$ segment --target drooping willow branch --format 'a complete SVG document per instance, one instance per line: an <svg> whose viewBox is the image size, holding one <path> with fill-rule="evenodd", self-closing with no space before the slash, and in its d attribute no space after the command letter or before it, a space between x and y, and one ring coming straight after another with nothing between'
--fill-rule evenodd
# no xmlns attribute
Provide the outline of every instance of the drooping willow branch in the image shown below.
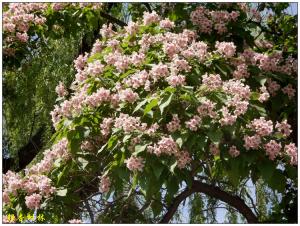
<svg viewBox="0 0 300 226"><path fill-rule="evenodd" d="M193 181L192 186L191 188L188 188L176 197L174 199L172 203L169 207L167 212L164 216L160 223L168 223L171 219L172 218L181 202L192 194L196 192L204 193L205 194L209 196L220 200L228 204L236 209L247 219L248 223L258 223L258 219L257 217L252 211L245 203L244 200L237 196L228 193L215 186L203 183L199 181Z"/></svg>

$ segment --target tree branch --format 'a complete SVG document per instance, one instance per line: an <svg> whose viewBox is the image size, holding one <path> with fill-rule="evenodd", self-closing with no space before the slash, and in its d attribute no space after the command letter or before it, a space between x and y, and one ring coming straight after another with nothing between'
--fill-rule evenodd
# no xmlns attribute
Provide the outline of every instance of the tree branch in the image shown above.
<svg viewBox="0 0 300 226"><path fill-rule="evenodd" d="M100 14L102 17L107 19L111 22L117 24L122 27L126 26L128 25L124 22L104 12L100 12Z"/></svg>
<svg viewBox="0 0 300 226"><path fill-rule="evenodd" d="M160 223L168 223L171 219L175 213L178 207L182 201L192 194L196 192L200 192L212 197L220 200L230 205L235 208L247 219L248 223L258 223L258 219L251 210L240 197L233 195L230 194L222 190L217 187L197 181L193 181L192 186L192 187L185 190L174 199L172 203L169 207L167 212L164 216Z"/></svg>

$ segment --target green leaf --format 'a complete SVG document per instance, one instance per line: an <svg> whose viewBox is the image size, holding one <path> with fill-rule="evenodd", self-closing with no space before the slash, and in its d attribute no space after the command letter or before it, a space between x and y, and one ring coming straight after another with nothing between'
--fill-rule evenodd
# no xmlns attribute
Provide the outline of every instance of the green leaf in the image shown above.
<svg viewBox="0 0 300 226"><path fill-rule="evenodd" d="M183 143L183 139L180 137L176 139L176 143L178 144L179 148L181 148Z"/></svg>
<svg viewBox="0 0 300 226"><path fill-rule="evenodd" d="M146 148L148 144L144 144L146 145L136 145L135 148L135 152L131 155L136 155L140 153L141 152L143 152Z"/></svg>
<svg viewBox="0 0 300 226"><path fill-rule="evenodd" d="M89 162L85 159L81 157L79 157L78 160L81 164L82 165L82 169L85 169Z"/></svg>
<svg viewBox="0 0 300 226"><path fill-rule="evenodd" d="M166 96L159 102L159 106L161 114L163 114L164 110L170 103L174 94L172 92L170 95Z"/></svg>
<svg viewBox="0 0 300 226"><path fill-rule="evenodd" d="M160 202L156 201L152 201L151 203L151 207L153 212L154 217L158 216L161 212L163 208L162 204Z"/></svg>
<svg viewBox="0 0 300 226"><path fill-rule="evenodd" d="M177 165L177 160L175 163L171 165L170 170L171 173L174 174L174 171Z"/></svg>
<svg viewBox="0 0 300 226"><path fill-rule="evenodd" d="M140 109L141 109L142 106L146 104L148 100L146 99L142 101L136 106L136 107L133 112L134 113Z"/></svg>
<svg viewBox="0 0 300 226"><path fill-rule="evenodd" d="M111 139L109 139L107 144L109 145L107 145L108 149L111 149L115 144L118 139L119 138L115 135L114 135L109 138Z"/></svg>
<svg viewBox="0 0 300 226"><path fill-rule="evenodd" d="M250 99L253 100L258 100L260 96L261 95L257 92L251 92L251 94Z"/></svg>
<svg viewBox="0 0 300 226"><path fill-rule="evenodd" d="M125 142L130 139L132 135L133 134L128 134L126 135L125 135L123 139L123 143L127 143Z"/></svg>
<svg viewBox="0 0 300 226"><path fill-rule="evenodd" d="M219 143L223 135L222 131L220 129L216 129L216 130L213 129L209 131L208 134L207 134L210 140L215 143Z"/></svg>
<svg viewBox="0 0 300 226"><path fill-rule="evenodd" d="M63 196L61 197L66 196L67 192L67 189L63 189L61 190L57 190L56 194L59 196Z"/></svg>
<svg viewBox="0 0 300 226"><path fill-rule="evenodd" d="M156 178L159 179L164 169L164 166L161 164L154 164L156 165L152 165L153 172Z"/></svg>
<svg viewBox="0 0 300 226"><path fill-rule="evenodd" d="M152 110L152 108L156 107L158 104L158 99L154 99L148 104L147 104L144 110L144 115L145 115Z"/></svg>
<svg viewBox="0 0 300 226"><path fill-rule="evenodd" d="M106 147L107 145L107 143L101 147L98 151L97 154L101 153Z"/></svg>

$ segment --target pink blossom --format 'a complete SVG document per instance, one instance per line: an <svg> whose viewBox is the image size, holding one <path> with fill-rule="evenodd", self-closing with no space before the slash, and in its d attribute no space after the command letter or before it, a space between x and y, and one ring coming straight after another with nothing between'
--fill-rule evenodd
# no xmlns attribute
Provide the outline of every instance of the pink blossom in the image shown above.
<svg viewBox="0 0 300 226"><path fill-rule="evenodd" d="M187 164L189 164L192 160L188 151L181 151L176 154L177 162L177 166L180 170L181 169L185 168Z"/></svg>
<svg viewBox="0 0 300 226"><path fill-rule="evenodd" d="M87 73L92 75L94 76L102 73L104 69L105 66L98 60L94 61L93 63L89 63L87 69L86 68Z"/></svg>
<svg viewBox="0 0 300 226"><path fill-rule="evenodd" d="M293 88L291 84L288 84L288 85L283 88L282 87L282 92L288 95L289 99L290 99L295 96L295 94L296 90Z"/></svg>
<svg viewBox="0 0 300 226"><path fill-rule="evenodd" d="M113 119L111 118L104 118L101 124L100 123L101 133L104 137L107 137L110 133L111 128L113 123Z"/></svg>
<svg viewBox="0 0 300 226"><path fill-rule="evenodd" d="M150 24L159 22L160 18L155 11L154 11L150 13L148 12L144 12L143 19L143 24L146 25L150 25Z"/></svg>
<svg viewBox="0 0 300 226"><path fill-rule="evenodd" d="M109 192L111 184L111 181L109 177L107 176L102 176L101 179L100 183L100 187L99 190L103 193L105 193Z"/></svg>
<svg viewBox="0 0 300 226"><path fill-rule="evenodd" d="M139 26L138 23L136 23L132 21L130 21L127 26L124 27L127 33L131 35L135 35L138 31L139 30Z"/></svg>
<svg viewBox="0 0 300 226"><path fill-rule="evenodd" d="M79 219L72 219L68 221L70 224L80 224L83 222Z"/></svg>
<svg viewBox="0 0 300 226"><path fill-rule="evenodd" d="M120 90L119 93L119 97L121 101L126 102L132 103L136 101L139 97L137 93L133 92L132 89L128 88L124 90Z"/></svg>
<svg viewBox="0 0 300 226"><path fill-rule="evenodd" d="M248 78L250 74L249 73L247 70L247 65L245 64L241 64L237 66L237 71L236 69L233 73L233 77L237 79Z"/></svg>
<svg viewBox="0 0 300 226"><path fill-rule="evenodd" d="M233 57L235 53L236 49L236 47L233 42L218 42L217 40L215 47L217 48L217 52L218 52L228 58L231 57Z"/></svg>
<svg viewBox="0 0 300 226"><path fill-rule="evenodd" d="M290 136L291 132L292 132L291 127L292 126L288 124L286 119L281 122L282 123L277 122L275 127L279 133L283 134L286 137Z"/></svg>
<svg viewBox="0 0 300 226"><path fill-rule="evenodd" d="M244 142L245 142L244 146L247 150L252 149L258 149L259 146L261 142L261 140L260 136L256 135L252 136L245 136L244 138Z"/></svg>
<svg viewBox="0 0 300 226"><path fill-rule="evenodd" d="M175 87L185 85L185 76L181 75L172 75L168 77L167 76L166 80L170 86L171 86Z"/></svg>
<svg viewBox="0 0 300 226"><path fill-rule="evenodd" d="M204 100L201 104L197 109L198 114L202 117L207 116L211 116L209 117L213 118L217 117L217 115L215 111L214 110L216 103L211 102L213 101L208 100Z"/></svg>
<svg viewBox="0 0 300 226"><path fill-rule="evenodd" d="M261 92L258 100L261 102L264 102L268 100L270 96L270 94L268 92L266 87L264 86L263 85L260 89L260 93Z"/></svg>
<svg viewBox="0 0 300 226"><path fill-rule="evenodd" d="M112 30L112 26L111 22L108 26L105 24L103 24L101 30L100 28L100 33L103 38L109 38L115 35L117 33Z"/></svg>
<svg viewBox="0 0 300 226"><path fill-rule="evenodd" d="M273 122L270 120L266 121L264 117L260 117L259 119L255 119L248 125L246 126L256 131L256 133L260 136L266 136L271 135L271 134L273 131Z"/></svg>
<svg viewBox="0 0 300 226"><path fill-rule="evenodd" d="M267 155L269 156L270 160L274 160L280 151L282 147L280 143L278 143L274 140L270 140L267 144L264 145L265 150Z"/></svg>
<svg viewBox="0 0 300 226"><path fill-rule="evenodd" d="M154 77L155 81L156 80L162 77L167 77L169 74L168 66L161 63L158 64L153 66L150 72L150 75Z"/></svg>
<svg viewBox="0 0 300 226"><path fill-rule="evenodd" d="M202 83L210 90L214 90L220 88L222 86L222 82L221 78L219 74L210 74L208 75L207 73L203 75L202 79Z"/></svg>
<svg viewBox="0 0 300 226"><path fill-rule="evenodd" d="M17 31L16 36L21 42L27 42L29 37L27 34L28 33L20 33L18 32Z"/></svg>
<svg viewBox="0 0 300 226"><path fill-rule="evenodd" d="M173 117L172 120L173 121L171 121L167 124L167 128L169 132L174 132L180 129L180 122L179 118L177 114L173 114L172 117Z"/></svg>
<svg viewBox="0 0 300 226"><path fill-rule="evenodd" d="M25 202L26 206L30 209L39 209L41 200L42 200L42 196L39 194L33 193L35 194L29 195L31 196L26 196L25 199L26 201Z"/></svg>
<svg viewBox="0 0 300 226"><path fill-rule="evenodd" d="M139 129L141 125L141 122L139 117L133 117L126 114L121 113L119 117L115 119L115 122L114 127L117 128L121 128L126 132L128 133Z"/></svg>
<svg viewBox="0 0 300 226"><path fill-rule="evenodd" d="M93 55L100 52L101 51L103 47L103 43L99 40L95 40L97 41L93 44L93 47L91 51L91 55Z"/></svg>
<svg viewBox="0 0 300 226"><path fill-rule="evenodd" d="M110 90L105 89L101 87L97 92L92 94L92 95L86 97L85 102L87 105L93 108L95 107L99 107L101 103L110 101L110 95L111 97Z"/></svg>
<svg viewBox="0 0 300 226"><path fill-rule="evenodd" d="M193 118L186 122L185 123L187 128L188 128L192 131L197 131L199 126L200 125L202 120L201 119L199 116L195 115L194 117L193 115Z"/></svg>
<svg viewBox="0 0 300 226"><path fill-rule="evenodd" d="M268 79L267 82L268 90L273 97L276 93L276 90L277 92L280 88L280 85L275 81L273 81L270 79Z"/></svg>
<svg viewBox="0 0 300 226"><path fill-rule="evenodd" d="M144 167L144 163L143 158L139 157L137 157L131 156L129 159L125 160L126 165L129 170L134 171L139 170L137 171L142 171Z"/></svg>
<svg viewBox="0 0 300 226"><path fill-rule="evenodd" d="M2 199L4 204L8 204L10 201L10 199L7 191L3 191L2 195Z"/></svg>
<svg viewBox="0 0 300 226"><path fill-rule="evenodd" d="M235 115L230 114L228 108L224 106L223 106L221 110L223 116L224 117L219 120L219 121L222 126L225 125L232 125L236 122L237 116Z"/></svg>
<svg viewBox="0 0 300 226"><path fill-rule="evenodd" d="M93 144L88 140L86 140L82 142L80 146L80 149L84 151L92 151L94 148Z"/></svg>
<svg viewBox="0 0 300 226"><path fill-rule="evenodd" d="M67 90L65 88L64 84L61 82L60 81L58 87L57 85L55 89L56 93L60 96L58 97L63 97L68 94Z"/></svg>
<svg viewBox="0 0 300 226"><path fill-rule="evenodd" d="M291 144L285 145L284 150L288 155L290 158L290 164L293 165L297 165L298 159L297 148L294 143L289 143Z"/></svg>
<svg viewBox="0 0 300 226"><path fill-rule="evenodd" d="M174 27L175 26L174 22L173 22L167 18L165 19L160 21L159 27L160 26L162 28L169 29Z"/></svg>
<svg viewBox="0 0 300 226"><path fill-rule="evenodd" d="M160 154L165 154L169 155L176 154L178 151L177 143L174 141L172 137L163 137L158 143L153 146L148 146L147 148L148 152L153 153L158 156L162 155Z"/></svg>

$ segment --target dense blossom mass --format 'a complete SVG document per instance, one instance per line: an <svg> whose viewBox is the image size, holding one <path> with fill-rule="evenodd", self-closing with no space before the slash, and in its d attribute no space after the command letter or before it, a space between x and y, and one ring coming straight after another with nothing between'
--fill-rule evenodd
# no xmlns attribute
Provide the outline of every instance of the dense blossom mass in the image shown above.
<svg viewBox="0 0 300 226"><path fill-rule="evenodd" d="M252 85L253 79L250 68L254 67L262 73L283 73L291 77L297 73L297 60L291 57L285 59L278 50L267 54L257 52L249 47L240 52L234 42L218 41L212 44L204 41L200 41L196 30L185 29L181 32L172 31L176 24L168 18L162 18L155 12L145 12L142 20L128 23L123 30L116 32L111 25L103 25L100 31L102 39L96 41L90 54L80 55L74 62L76 74L69 93L63 83L59 83L55 90L61 98L51 113L53 124L58 134L64 127L68 132L77 130L72 122L79 121L83 123L82 128L90 130L84 132L85 137L75 144L81 151L93 153L96 148L100 154L106 152L112 163L122 153L122 160L117 164L108 164L103 157L103 171L100 176L99 188L102 193L108 193L114 186L116 165L133 174L141 174L149 168L150 161L163 161L170 166L175 162L176 170L184 170L190 168L192 162L199 159L195 152L203 152L212 159L226 152L230 158L238 159L246 153L259 150L262 156L273 161L284 161L297 166L297 147L290 141L291 127L285 117L280 118L280 122L272 120L266 113L262 115L249 113L255 112L279 94L290 100L295 96L295 87L291 84L283 87L273 78L269 78L263 83ZM77 157L71 140L65 133L52 147L45 151L42 160L28 167L24 177L10 171L4 175L3 200L6 206L14 198L24 191L26 206L30 209L39 209L44 200L54 195L57 189L52 184L50 173L59 161L74 161ZM237 22L242 11L211 11L199 6L190 16L192 22L200 33L211 33L215 31L219 34L226 34L228 24ZM16 38L23 42L27 41L26 33L32 23L43 24L45 19L30 14L34 11L44 9L44 4L31 4L21 9L11 3L10 9L5 14L4 31L16 34ZM191 146L184 140L199 134L206 139L201 151ZM232 73L224 73L211 66L212 60L225 62ZM228 141L221 136L216 138L211 134L211 130L219 131L232 129L231 134L233 138ZM21 10L19 17L9 15L17 9ZM64 6L54 3L53 10L61 10ZM80 220L72 219L69 223L80 223ZM178 138L183 133L187 138ZM199 72L194 68L202 68ZM90 124L83 124L90 120Z"/></svg>

